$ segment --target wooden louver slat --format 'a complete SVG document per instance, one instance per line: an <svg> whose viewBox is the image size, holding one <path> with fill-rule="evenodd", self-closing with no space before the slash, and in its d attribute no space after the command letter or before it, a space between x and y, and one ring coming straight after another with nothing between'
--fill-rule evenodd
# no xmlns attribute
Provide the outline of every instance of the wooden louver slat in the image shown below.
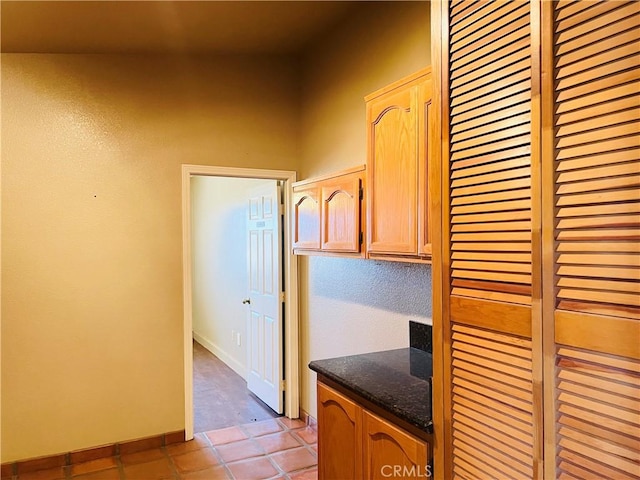
<svg viewBox="0 0 640 480"><path fill-rule="evenodd" d="M452 293L484 299L530 304L531 272L531 192L530 145L531 115L530 93L531 61L528 49L530 45L529 1L493 2L478 9L464 19L456 18L455 12L460 8L452 8L451 24L456 26L450 37L450 75L451 80L450 103L450 122L453 127L450 143L452 180L450 195L452 233L450 249L455 260L451 263ZM488 260L492 252L520 252L518 259L506 256L499 262ZM489 35L495 35L495 40L487 41Z"/></svg>
<svg viewBox="0 0 640 480"><path fill-rule="evenodd" d="M555 335L557 349L555 377L556 423L556 478L640 480L640 353L638 345L640 314L640 56L640 2L608 0L567 5L554 4L554 82L555 91L554 132L555 208L555 256L556 260ZM602 339L596 338L602 330Z"/></svg>
<svg viewBox="0 0 640 480"><path fill-rule="evenodd" d="M640 399L640 361L625 359L615 364L615 357L564 347L559 352L557 359L558 374L557 378L558 416L557 428L558 442L559 472L581 469L593 478L614 479L640 479Z"/></svg>
<svg viewBox="0 0 640 480"><path fill-rule="evenodd" d="M558 304L566 309L634 318L640 316L640 258L637 253L640 236L640 86L640 59L638 47L640 43L640 3L607 1L576 12L558 10L554 28L558 47L555 59L555 76L559 92L556 107L556 159L555 166L557 177L556 204L559 221L556 228L558 263Z"/></svg>
<svg viewBox="0 0 640 480"><path fill-rule="evenodd" d="M453 396L452 400L453 416L453 467L455 475L465 478L468 473L474 472L474 478L533 478L533 433L534 429L532 411L533 393L531 340L454 323L452 340L453 368Z"/></svg>
<svg viewBox="0 0 640 480"><path fill-rule="evenodd" d="M452 46L451 53L451 58L455 59L455 53L466 47L470 47L473 49L478 49L477 38L485 38L485 41L491 34L496 35L498 31L494 27L494 23L496 19L500 19L503 25L507 26L513 21L526 15L527 2L520 1L502 2L498 8L494 8L479 12L473 17L468 18L464 29L452 28L451 35ZM480 15L484 12L488 12L486 15Z"/></svg>

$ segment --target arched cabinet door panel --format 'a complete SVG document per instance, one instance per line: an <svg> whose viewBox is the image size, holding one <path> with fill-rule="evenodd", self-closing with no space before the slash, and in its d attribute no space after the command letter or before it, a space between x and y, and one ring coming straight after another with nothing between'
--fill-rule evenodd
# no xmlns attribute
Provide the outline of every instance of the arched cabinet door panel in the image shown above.
<svg viewBox="0 0 640 480"><path fill-rule="evenodd" d="M321 231L322 229L321 249L326 251L349 252L360 252L360 231L361 177L356 174L350 174L327 182L321 187L322 209L321 216L322 222Z"/></svg>
<svg viewBox="0 0 640 480"><path fill-rule="evenodd" d="M365 465L364 466L364 477L371 480L388 478L392 476L403 478L425 478L430 476L430 472L427 443L398 428L389 422L365 410L363 414L364 444L363 448Z"/></svg>
<svg viewBox="0 0 640 480"><path fill-rule="evenodd" d="M307 249L320 249L320 194L318 185L314 184L309 184L298 188L294 187L293 196L293 213L294 217L293 222L293 248L298 250Z"/></svg>
<svg viewBox="0 0 640 480"><path fill-rule="evenodd" d="M293 186L293 253L311 255L320 253L335 255L364 256L363 242L364 212L364 184L365 166L363 165L332 174L296 182Z"/></svg>
<svg viewBox="0 0 640 480"><path fill-rule="evenodd" d="M326 480L362 479L362 425L361 420L362 408L350 399L336 391L318 382L317 386L318 404L318 459L319 479Z"/></svg>
<svg viewBox="0 0 640 480"><path fill-rule="evenodd" d="M367 117L367 220L367 250L370 257L412 257L416 259L431 256L428 185L429 139L431 132L432 122L429 114L432 94L431 68L426 68L376 91L365 97Z"/></svg>
<svg viewBox="0 0 640 480"><path fill-rule="evenodd" d="M323 379L319 379L317 385L318 411L318 480L368 480L392 478L416 479L433 477L429 439L428 434L412 433L397 424L381 410L374 413L356 397L352 397L338 386L334 388L327 386Z"/></svg>

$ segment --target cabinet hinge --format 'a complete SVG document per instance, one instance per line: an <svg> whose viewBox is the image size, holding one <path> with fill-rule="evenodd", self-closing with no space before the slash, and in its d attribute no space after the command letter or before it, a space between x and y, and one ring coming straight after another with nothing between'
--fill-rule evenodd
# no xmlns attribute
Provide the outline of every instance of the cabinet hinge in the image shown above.
<svg viewBox="0 0 640 480"><path fill-rule="evenodd" d="M362 200L363 200L364 195L364 191L362 187L360 187L359 190L359 199Z"/></svg>
<svg viewBox="0 0 640 480"><path fill-rule="evenodd" d="M280 300L281 302L285 302L286 300L286 296L285 292L281 292L280 295Z"/></svg>
<svg viewBox="0 0 640 480"><path fill-rule="evenodd" d="M280 385L281 390L286 390L286 380L281 380Z"/></svg>
<svg viewBox="0 0 640 480"><path fill-rule="evenodd" d="M279 215L284 215L284 204L280 204L278 207L278 211Z"/></svg>
<svg viewBox="0 0 640 480"><path fill-rule="evenodd" d="M359 235L359 243L362 244L363 244L363 232L360 232Z"/></svg>

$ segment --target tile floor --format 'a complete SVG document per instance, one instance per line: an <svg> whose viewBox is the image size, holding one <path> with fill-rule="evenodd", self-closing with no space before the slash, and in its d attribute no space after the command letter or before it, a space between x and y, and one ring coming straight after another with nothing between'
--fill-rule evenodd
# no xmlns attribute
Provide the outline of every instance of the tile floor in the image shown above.
<svg viewBox="0 0 640 480"><path fill-rule="evenodd" d="M275 412L248 391L245 380L200 344L194 341L193 346L194 414L194 432L201 432L278 417Z"/></svg>
<svg viewBox="0 0 640 480"><path fill-rule="evenodd" d="M207 480L230 479L247 480L260 479L317 480L317 431L300 421L282 418L272 419L198 433L192 441L144 451L95 460L66 467L29 473L8 478L12 480Z"/></svg>

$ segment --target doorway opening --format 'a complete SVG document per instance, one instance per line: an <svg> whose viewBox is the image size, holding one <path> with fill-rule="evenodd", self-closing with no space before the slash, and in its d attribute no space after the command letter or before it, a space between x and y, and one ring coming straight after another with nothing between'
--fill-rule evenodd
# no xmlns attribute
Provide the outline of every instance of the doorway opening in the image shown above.
<svg viewBox="0 0 640 480"><path fill-rule="evenodd" d="M235 371L254 385L253 391L261 395L265 385L272 384L281 398L279 407L266 400L277 412L280 408L288 418L297 418L299 413L297 284L297 261L291 252L290 217L287 207L290 203L290 184L295 181L295 172L283 171L190 165L182 165L183 237L185 420L186 439L192 438L194 433L193 338L221 358ZM215 250L225 249L224 242L242 256L242 248L247 252L246 268L240 264L228 281L231 286L233 276L243 277L250 287L247 292L236 292L233 304L229 306L232 317L233 310L241 312L232 323L220 326L202 325L201 318L206 316L207 304L213 297L210 284L208 292L203 292L201 283L208 272L196 263L202 254L196 242L203 241L194 230L194 224L202 214L199 210L208 200L207 193L220 196L225 179L231 184L229 198L236 196L235 205L244 203L238 185L247 186L246 200L250 208L241 207L255 221L246 223L246 245L233 239L233 231L226 237L224 222L214 220L211 228L221 229L217 237L223 244L211 246ZM230 272L234 265L224 263L232 257L223 251L216 251L211 263L217 272ZM269 370L256 367L257 359L271 366L274 354L280 355L277 374L270 375ZM276 252L278 276L270 275L269 264L270 252ZM230 212L234 207L220 207L217 203L224 203L224 195L210 201L221 211ZM269 196L264 193L264 185L279 187L281 192ZM266 272L255 271L255 265L267 265ZM221 288L222 292L214 292L223 298L232 296ZM216 352L216 342L228 346ZM249 192L256 189L263 192L257 197ZM278 340L276 349L269 351L274 339ZM270 218L278 218L270 231ZM269 307L269 296L278 300ZM277 202L270 203L269 198L277 196ZM259 286L255 279L265 279ZM260 251L259 261L251 260L255 258ZM236 214L236 232L239 227ZM278 242L274 246L273 239L277 237ZM242 347L248 347L244 356ZM199 198L205 191L205 198ZM256 383L257 376L262 382Z"/></svg>

